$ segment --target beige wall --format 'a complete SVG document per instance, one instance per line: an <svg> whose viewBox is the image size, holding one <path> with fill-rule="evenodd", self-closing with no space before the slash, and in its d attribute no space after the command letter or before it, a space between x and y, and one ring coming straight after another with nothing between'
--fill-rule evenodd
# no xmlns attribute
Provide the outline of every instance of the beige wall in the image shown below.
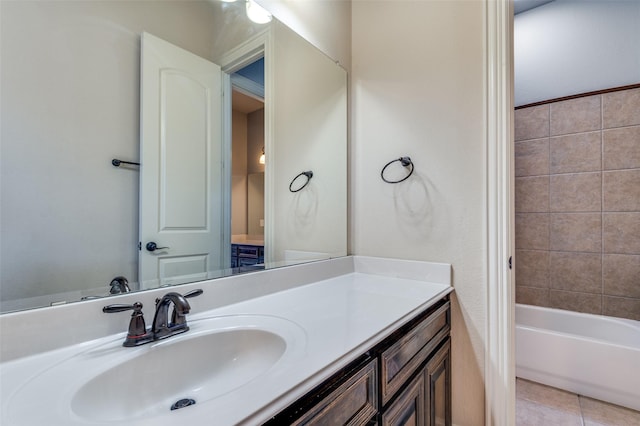
<svg viewBox="0 0 640 426"><path fill-rule="evenodd" d="M264 173L254 173L247 176L247 220L248 224L247 229L248 239L260 239L264 238Z"/></svg>
<svg viewBox="0 0 640 426"><path fill-rule="evenodd" d="M265 228L260 226L259 219L264 219L264 183L261 192L258 182L264 182L264 178L256 178L255 174L263 174L265 165L259 163L259 159L264 143L264 108L247 114L233 109L232 124L232 215L231 226L233 235L250 234L254 236L262 235ZM250 180L250 175L254 175L252 184Z"/></svg>
<svg viewBox="0 0 640 426"><path fill-rule="evenodd" d="M354 1L352 12L352 94L351 230L355 254L452 263L454 288L452 329L453 357L453 421L460 425L480 425L484 423L484 392L483 377L486 312L486 194L484 97L483 16L484 1ZM415 174L402 184L390 185L381 181L380 172L386 162L407 154L415 163Z"/></svg>
<svg viewBox="0 0 640 426"><path fill-rule="evenodd" d="M260 156L264 147L265 132L264 123L264 107L247 115L247 155L246 159L247 165L247 174L260 173L264 173L265 168L265 164L260 164L259 161Z"/></svg>
<svg viewBox="0 0 640 426"><path fill-rule="evenodd" d="M264 147L265 132L264 121L264 108L248 114L248 124L247 173L248 173L247 190L247 233L253 237L264 237L264 176L265 164L260 164L259 159Z"/></svg>
<svg viewBox="0 0 640 426"><path fill-rule="evenodd" d="M640 288L637 281L640 276L640 221L640 89L633 89L519 109L515 111L516 200L516 302L640 320Z"/></svg>
<svg viewBox="0 0 640 426"><path fill-rule="evenodd" d="M231 213L231 231L232 235L247 234L247 207L248 203L247 196L247 147L248 121L247 114L234 110L232 112L232 164Z"/></svg>

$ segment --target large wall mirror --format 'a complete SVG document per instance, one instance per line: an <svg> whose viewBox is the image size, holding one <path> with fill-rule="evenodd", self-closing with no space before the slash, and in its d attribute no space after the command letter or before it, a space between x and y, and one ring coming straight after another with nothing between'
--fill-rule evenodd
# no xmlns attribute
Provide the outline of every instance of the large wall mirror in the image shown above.
<svg viewBox="0 0 640 426"><path fill-rule="evenodd" d="M0 310L6 312L78 301L124 291L142 290L346 255L347 79L345 70L276 19L260 24L247 18L247 1L195 0L7 1L0 2L1 123Z"/></svg>

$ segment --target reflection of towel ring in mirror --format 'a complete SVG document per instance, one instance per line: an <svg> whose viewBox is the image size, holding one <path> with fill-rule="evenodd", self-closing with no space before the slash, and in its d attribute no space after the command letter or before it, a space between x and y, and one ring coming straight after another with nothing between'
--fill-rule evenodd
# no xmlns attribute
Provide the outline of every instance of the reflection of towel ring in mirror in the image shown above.
<svg viewBox="0 0 640 426"><path fill-rule="evenodd" d="M414 165L410 157L406 156L391 161L386 164L383 168L381 172L381 177L384 182L394 184L402 182L407 179L411 176L414 170ZM410 167L409 173L405 177L401 179L396 181L392 181L388 180L384 177L384 173L387 167L395 162L400 162L403 167Z"/></svg>
<svg viewBox="0 0 640 426"><path fill-rule="evenodd" d="M295 177L294 177L289 186L289 190L294 193L299 191L306 187L310 181L313 176L313 172L311 171L304 171L306 172L302 172ZM292 189L292 187L294 183L297 179L301 177L301 176L305 176L307 179L305 183L297 189Z"/></svg>

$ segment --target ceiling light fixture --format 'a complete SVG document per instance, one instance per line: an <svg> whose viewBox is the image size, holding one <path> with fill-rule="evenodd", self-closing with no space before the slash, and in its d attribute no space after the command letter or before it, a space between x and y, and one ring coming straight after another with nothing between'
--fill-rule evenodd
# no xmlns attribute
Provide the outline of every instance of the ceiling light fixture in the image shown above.
<svg viewBox="0 0 640 426"><path fill-rule="evenodd" d="M258 4L253 0L247 0L246 5L246 13L249 19L254 22L260 24L264 24L269 23L272 19L272 14Z"/></svg>
<svg viewBox="0 0 640 426"><path fill-rule="evenodd" d="M260 24L264 24L269 23L272 19L272 14L265 9L253 0L245 0L246 13L248 18L255 23ZM220 0L224 3L233 3L238 0Z"/></svg>

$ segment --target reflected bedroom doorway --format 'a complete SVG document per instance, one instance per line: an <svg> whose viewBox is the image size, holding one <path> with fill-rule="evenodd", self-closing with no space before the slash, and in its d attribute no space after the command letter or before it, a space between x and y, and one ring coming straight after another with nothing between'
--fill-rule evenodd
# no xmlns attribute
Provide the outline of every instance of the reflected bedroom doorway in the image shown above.
<svg viewBox="0 0 640 426"><path fill-rule="evenodd" d="M232 94L232 130L231 211L231 268L237 273L260 269L264 269L264 174L266 163L264 152L265 131L264 124L264 57L231 74Z"/></svg>

